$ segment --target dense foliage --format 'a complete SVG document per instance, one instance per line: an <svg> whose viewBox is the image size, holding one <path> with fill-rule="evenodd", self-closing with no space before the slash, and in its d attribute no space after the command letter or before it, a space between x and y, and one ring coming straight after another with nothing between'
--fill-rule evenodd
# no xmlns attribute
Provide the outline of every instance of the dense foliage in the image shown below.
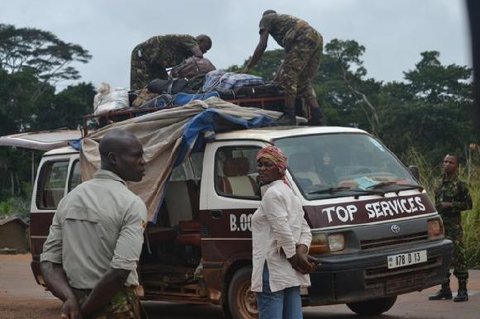
<svg viewBox="0 0 480 319"><path fill-rule="evenodd" d="M57 38L53 33L31 28L17 28L11 25L0 24L0 135L6 135L21 132L53 129L62 127L76 129L82 122L82 115L90 112L95 91L91 84L83 83L68 87L60 92L56 92L55 85L64 80L73 80L81 78L79 72L71 65L75 63L87 63L91 57L87 50L76 44L67 43ZM0 214L19 213L24 216L28 216L29 206L28 202L31 190L32 178L32 162L37 163L41 153L18 149L0 148Z"/></svg>

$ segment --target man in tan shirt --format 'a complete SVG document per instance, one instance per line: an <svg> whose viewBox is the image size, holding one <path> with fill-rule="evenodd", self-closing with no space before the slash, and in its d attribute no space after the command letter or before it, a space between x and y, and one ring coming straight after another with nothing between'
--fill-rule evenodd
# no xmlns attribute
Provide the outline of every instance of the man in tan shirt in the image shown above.
<svg viewBox="0 0 480 319"><path fill-rule="evenodd" d="M140 318L140 303L134 288L139 285L136 269L139 259L143 242L143 232L147 217L146 207L142 200L127 188L126 181L141 181L145 172L142 146L136 137L129 133L116 129L107 133L100 142L101 167L92 179L81 184L64 197L59 204L41 255L41 269L47 286L55 296L63 301L62 317L71 319L82 318L108 318L113 315L117 318Z"/></svg>

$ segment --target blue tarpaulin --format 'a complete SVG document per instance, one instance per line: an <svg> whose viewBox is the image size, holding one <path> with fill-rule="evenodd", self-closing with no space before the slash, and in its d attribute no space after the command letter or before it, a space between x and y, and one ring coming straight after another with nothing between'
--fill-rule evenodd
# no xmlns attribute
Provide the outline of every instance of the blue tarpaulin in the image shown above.
<svg viewBox="0 0 480 319"><path fill-rule="evenodd" d="M258 116L248 120L238 117L219 112L217 109L206 109L206 110L193 117L185 126L182 137L182 143L174 165L176 166L182 163L185 157L191 152L199 151L203 150L206 142L210 139L214 138L214 133L218 133L244 129L270 126L272 123L272 119L267 116Z"/></svg>

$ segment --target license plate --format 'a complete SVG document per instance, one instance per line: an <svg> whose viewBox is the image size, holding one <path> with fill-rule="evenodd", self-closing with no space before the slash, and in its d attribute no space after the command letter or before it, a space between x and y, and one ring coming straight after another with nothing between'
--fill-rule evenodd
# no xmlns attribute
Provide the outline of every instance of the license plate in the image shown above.
<svg viewBox="0 0 480 319"><path fill-rule="evenodd" d="M394 255L392 255L387 257L388 269L392 269L411 265L426 262L427 260L427 253L426 249L421 251L417 251L413 252Z"/></svg>

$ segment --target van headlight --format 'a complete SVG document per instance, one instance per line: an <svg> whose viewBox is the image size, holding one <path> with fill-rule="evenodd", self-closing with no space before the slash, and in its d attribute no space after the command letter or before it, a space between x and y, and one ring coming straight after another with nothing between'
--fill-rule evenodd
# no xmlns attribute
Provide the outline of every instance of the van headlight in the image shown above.
<svg viewBox="0 0 480 319"><path fill-rule="evenodd" d="M444 233L445 235L444 227L442 219L439 217L437 218L428 220L427 224L428 226L428 239L431 240L443 239L445 237Z"/></svg>
<svg viewBox="0 0 480 319"><path fill-rule="evenodd" d="M330 234L328 237L329 247L331 252L334 252L343 250L345 247L345 238L343 234L342 233L338 233L336 234Z"/></svg>
<svg viewBox="0 0 480 319"><path fill-rule="evenodd" d="M313 255L318 254L322 254L330 252L335 252L343 250L345 247L345 236L341 233L330 234L320 233L312 233L312 241L310 247L309 253Z"/></svg>

